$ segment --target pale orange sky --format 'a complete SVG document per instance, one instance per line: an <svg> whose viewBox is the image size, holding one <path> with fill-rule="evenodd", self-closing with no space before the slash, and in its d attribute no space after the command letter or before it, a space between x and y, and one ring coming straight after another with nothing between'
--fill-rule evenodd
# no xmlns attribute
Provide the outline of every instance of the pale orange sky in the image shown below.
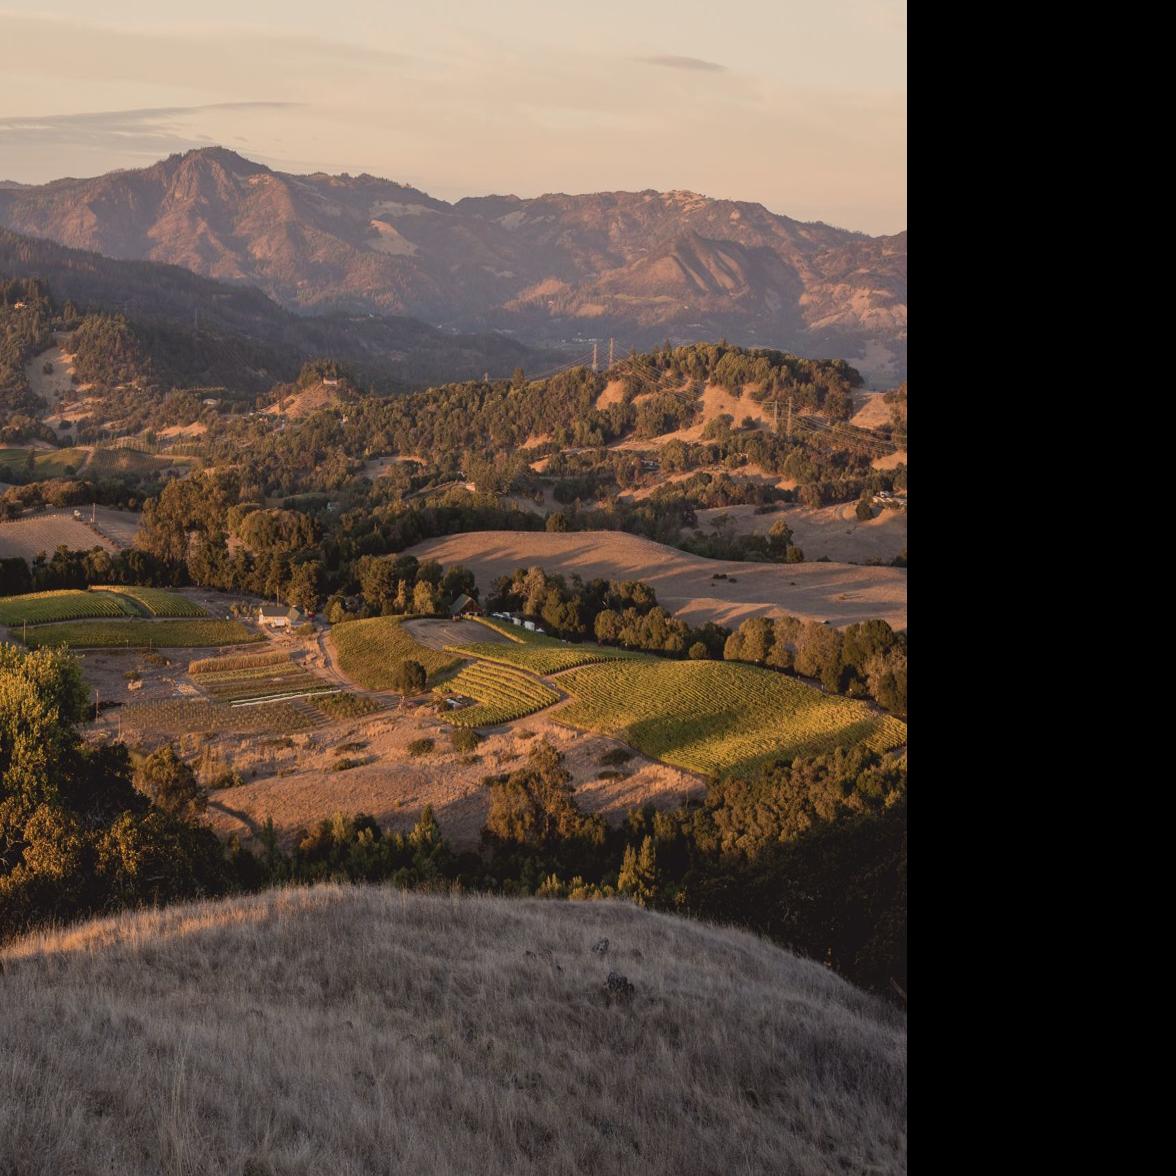
<svg viewBox="0 0 1176 1176"><path fill-rule="evenodd" d="M760 201L774 211L877 234L906 228L906 34L904 0L600 0L574 8L557 0L431 0L427 4L371 0L201 0L199 4L152 0L39 0L36 15L0 8L5 70L0 96L0 179L34 182L144 165L175 151L216 143L285 171L371 172L449 199L478 194L690 189L714 196Z"/></svg>

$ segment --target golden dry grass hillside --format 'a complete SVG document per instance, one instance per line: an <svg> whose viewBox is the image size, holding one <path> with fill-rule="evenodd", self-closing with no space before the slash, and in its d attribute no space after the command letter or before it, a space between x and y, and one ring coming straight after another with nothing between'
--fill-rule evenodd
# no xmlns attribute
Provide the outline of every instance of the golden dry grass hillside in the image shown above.
<svg viewBox="0 0 1176 1176"><path fill-rule="evenodd" d="M495 578L525 567L540 566L550 573L623 580L636 579L652 584L663 607L695 625L710 619L732 627L753 616L786 614L841 626L880 616L897 630L907 627L906 569L815 562L790 565L717 560L697 556L636 535L615 531L549 532L486 531L462 533L430 539L407 549L419 559L434 558L445 566L459 563L474 573L485 598Z"/></svg>
<svg viewBox="0 0 1176 1176"><path fill-rule="evenodd" d="M126 915L16 942L0 953L0 1067L0 1171L33 1174L367 1174L571 1176L589 1172L660 1174L901 1172L905 1170L905 1023L901 1015L821 968L755 938L620 904L411 895L388 888L325 886Z"/></svg>

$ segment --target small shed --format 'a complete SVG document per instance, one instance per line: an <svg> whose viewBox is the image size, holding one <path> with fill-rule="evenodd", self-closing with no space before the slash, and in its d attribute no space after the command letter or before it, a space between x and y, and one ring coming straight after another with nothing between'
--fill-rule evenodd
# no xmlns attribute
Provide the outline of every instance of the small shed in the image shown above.
<svg viewBox="0 0 1176 1176"><path fill-rule="evenodd" d="M482 609L468 594L462 593L454 601L449 610L451 617L470 616L482 616Z"/></svg>

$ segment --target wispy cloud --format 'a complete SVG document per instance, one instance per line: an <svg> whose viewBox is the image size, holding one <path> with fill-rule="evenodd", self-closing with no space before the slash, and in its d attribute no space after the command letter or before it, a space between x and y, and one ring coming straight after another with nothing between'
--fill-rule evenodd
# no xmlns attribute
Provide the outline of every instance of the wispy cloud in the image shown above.
<svg viewBox="0 0 1176 1176"><path fill-rule="evenodd" d="M719 63L694 57L674 55L655 55L635 59L645 64L683 70L710 72L726 72L728 67Z"/></svg>
<svg viewBox="0 0 1176 1176"><path fill-rule="evenodd" d="M209 113L297 107L299 103L267 101L241 101L184 106L137 108L124 110L39 116L0 117L0 146L20 147L34 144L38 147L83 147L89 150L115 149L153 157L160 153L212 144L213 140L202 134L186 130L182 124L186 118Z"/></svg>

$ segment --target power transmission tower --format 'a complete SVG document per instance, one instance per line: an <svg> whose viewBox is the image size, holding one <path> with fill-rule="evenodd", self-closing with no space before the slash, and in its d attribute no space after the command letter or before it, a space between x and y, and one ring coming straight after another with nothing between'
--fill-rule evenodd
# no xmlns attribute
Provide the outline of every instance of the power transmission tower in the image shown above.
<svg viewBox="0 0 1176 1176"><path fill-rule="evenodd" d="M609 367L610 369L614 366L615 344L615 339L610 336L609 343Z"/></svg>
<svg viewBox="0 0 1176 1176"><path fill-rule="evenodd" d="M788 440L792 441L792 425L793 403L793 397L790 393L788 405L786 435Z"/></svg>
<svg viewBox="0 0 1176 1176"><path fill-rule="evenodd" d="M593 346L592 369L594 373L598 370L598 344L594 341Z"/></svg>

